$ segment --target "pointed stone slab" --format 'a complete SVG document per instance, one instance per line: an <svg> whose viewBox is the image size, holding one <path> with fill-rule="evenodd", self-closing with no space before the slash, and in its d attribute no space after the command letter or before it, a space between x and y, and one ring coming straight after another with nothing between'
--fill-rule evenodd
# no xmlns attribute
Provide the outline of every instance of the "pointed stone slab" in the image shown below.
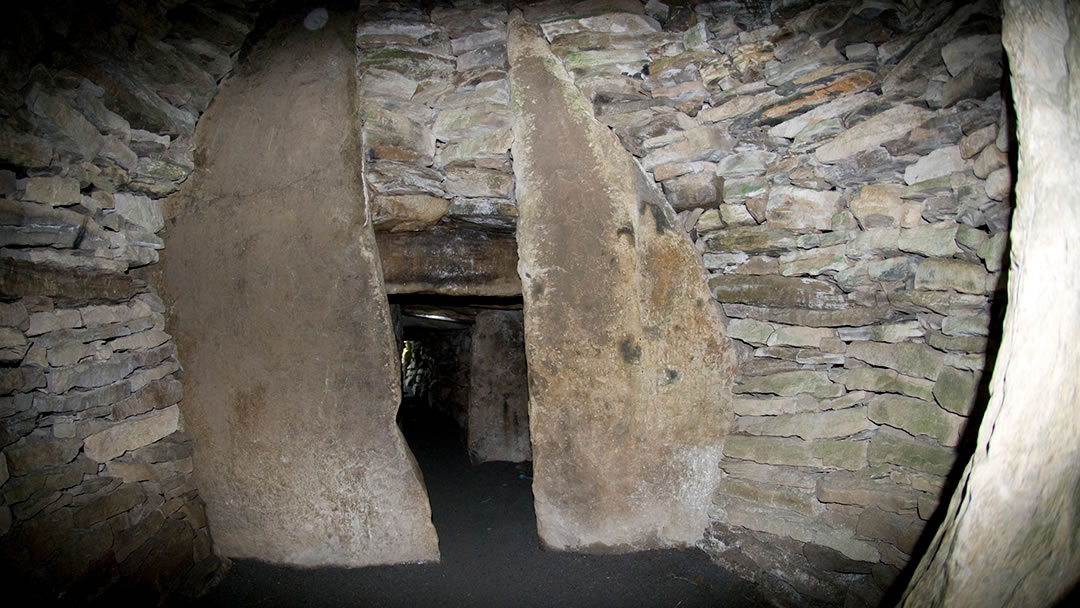
<svg viewBox="0 0 1080 608"><path fill-rule="evenodd" d="M708 522L707 509L718 480L720 445L732 424L731 387L735 357L723 332L720 311L706 288L704 269L668 203L609 129L595 120L591 108L537 30L515 16L510 25L511 104L515 112L513 158L518 191L519 216L517 236L524 301L537 526L542 543L556 549L605 552L691 545L700 539Z"/></svg>
<svg viewBox="0 0 1080 608"><path fill-rule="evenodd" d="M356 177L362 170L359 138L348 129L357 110L349 101L356 80L341 66L354 65L353 46L342 44L350 20L338 14L318 33L296 28L251 51L250 68L229 81L200 122L196 140L204 160L172 204L178 215L168 230L169 247L164 270L170 325L184 361L183 428L196 439L195 476L219 555L293 565L355 567L379 564L438 560L437 540L419 471L394 421L400 396L398 356L371 223L371 200Z"/></svg>

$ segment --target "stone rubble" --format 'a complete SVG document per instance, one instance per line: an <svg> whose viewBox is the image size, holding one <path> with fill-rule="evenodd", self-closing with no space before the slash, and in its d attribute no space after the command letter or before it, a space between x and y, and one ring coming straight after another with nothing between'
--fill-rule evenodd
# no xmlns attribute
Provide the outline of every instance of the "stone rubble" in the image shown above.
<svg viewBox="0 0 1080 608"><path fill-rule="evenodd" d="M256 16L244 2L225 4L197 1L174 3L168 14L121 16L105 25L91 9L73 16L80 28L72 28L65 57L47 67L28 64L16 53L5 69L0 115L0 163L12 169L0 171L0 468L0 559L9 575L23 578L50 602L62 596L80 604L119 590L154 604L167 593L199 594L226 566L214 553L201 499L192 479L193 440L183 432L181 369L171 336L165 332L164 305L152 288L126 271L157 262L164 243L156 234L166 227L162 198L177 190L194 168L192 139L195 123L229 70ZM48 32L56 26L44 11L40 20L19 23L29 31ZM124 30L123 39L103 33ZM15 50L32 57L33 47Z"/></svg>

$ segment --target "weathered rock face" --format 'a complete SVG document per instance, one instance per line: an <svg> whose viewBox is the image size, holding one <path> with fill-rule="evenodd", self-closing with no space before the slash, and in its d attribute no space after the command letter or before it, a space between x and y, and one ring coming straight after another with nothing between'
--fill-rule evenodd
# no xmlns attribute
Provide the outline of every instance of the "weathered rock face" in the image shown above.
<svg viewBox="0 0 1080 608"><path fill-rule="evenodd" d="M476 315L471 337L471 368L467 427L469 455L473 462L502 461L518 462L531 460L531 448L529 431L529 398L524 340L523 318L520 311L483 311Z"/></svg>
<svg viewBox="0 0 1080 608"><path fill-rule="evenodd" d="M1003 37L1009 56L1019 132L1019 172L1016 187L1016 219L1011 233L1013 270L1009 279L1004 335L990 387L991 397L978 436L978 444L961 480L965 493L954 495L943 523L909 585L902 605L998 606L1055 605L1074 592L1080 570L1080 529L1077 525L1080 429L1077 425L1077 396L1080 392L1080 352L1074 343L1080 334L1080 283L1074 271L1080 256L1075 244L1080 225L1076 203L1080 191L1071 173L1080 161L1080 121L1074 97L1080 88L1080 76L1074 68L1080 61L1080 10L1074 3L1006 1Z"/></svg>
<svg viewBox="0 0 1080 608"><path fill-rule="evenodd" d="M460 226L456 228L436 227L416 232L376 233L386 293L433 293L470 296L516 296L521 294L521 284L517 274L517 252L515 240L512 233L484 231Z"/></svg>
<svg viewBox="0 0 1080 608"><path fill-rule="evenodd" d="M546 546L559 549L621 551L694 544L707 523L707 508L718 478L719 447L730 425L729 389L735 360L722 331L721 314L705 288L703 269L668 203L607 128L593 118L592 109L538 31L518 18L508 25L512 108L515 113L513 155L519 202L518 243L525 312L537 523L540 536Z"/></svg>
<svg viewBox="0 0 1080 608"><path fill-rule="evenodd" d="M370 204L350 162L361 157L350 131L353 49L339 41L347 34L349 18L334 12L326 29L310 33L291 21L253 50L249 70L229 82L201 123L198 138L204 161L190 186L172 205L179 213L167 234L173 249L164 266L172 323L187 366L185 414L187 430L197 438L196 476L204 493L219 552L225 555L307 566L348 566L437 560L439 553L425 493L417 469L394 421L400 395L397 353L370 220ZM301 132L289 132L289 125L303 125Z"/></svg>
<svg viewBox="0 0 1080 608"><path fill-rule="evenodd" d="M191 129L254 23L255 15L246 1L222 4L196 0L164 3L13 6L11 20L19 25L0 41L0 164L0 371L0 563L9 594L30 602L88 604L105 595L153 605L170 593L196 595L224 572L224 562L215 554L200 494L193 480L193 438L183 430L181 367L156 290L135 275L158 260L164 217L161 197L178 189L193 168ZM203 10L229 26L208 40Z"/></svg>

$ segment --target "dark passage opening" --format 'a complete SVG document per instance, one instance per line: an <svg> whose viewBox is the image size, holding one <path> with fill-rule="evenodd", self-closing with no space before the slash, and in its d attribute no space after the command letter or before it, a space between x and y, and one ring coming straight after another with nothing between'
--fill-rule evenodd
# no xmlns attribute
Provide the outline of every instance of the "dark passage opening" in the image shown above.
<svg viewBox="0 0 1080 608"><path fill-rule="evenodd" d="M473 464L498 461L525 463L532 459L529 441L527 375L525 360L521 298L457 297L408 294L389 296L401 360L402 402L398 414L398 423L415 453L441 450L464 451Z"/></svg>

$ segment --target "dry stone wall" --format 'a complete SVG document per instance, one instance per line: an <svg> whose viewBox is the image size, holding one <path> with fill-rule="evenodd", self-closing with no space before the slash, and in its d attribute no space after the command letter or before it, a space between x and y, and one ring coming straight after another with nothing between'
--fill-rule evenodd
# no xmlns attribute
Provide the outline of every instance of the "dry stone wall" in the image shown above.
<svg viewBox="0 0 1080 608"><path fill-rule="evenodd" d="M255 22L244 3L189 2L137 5L116 2L75 7L67 14L27 8L0 52L4 68L0 112L0 444L0 558L7 583L51 603L61 596L75 603L102 596L151 602L174 589L196 594L223 569L213 552L202 501L192 481L192 440L183 432L181 370L170 334L165 331L164 306L153 289L127 271L157 262L164 219L161 198L177 189L194 167L192 136L196 124Z"/></svg>
<svg viewBox="0 0 1080 608"><path fill-rule="evenodd" d="M607 11L567 5L526 9L602 120L660 185L712 272L707 283L728 317L727 331L740 353L732 433L723 444L722 479L703 546L717 562L769 587L780 604L876 604L905 567L945 491L985 372L1010 218L1009 124L1001 95L1003 68L999 17L990 3L939 3L922 9L846 2L775 4L715 2L696 4L694 14L655 1L606 3Z"/></svg>
<svg viewBox="0 0 1080 608"><path fill-rule="evenodd" d="M475 2L426 10L409 5L365 2L360 7L356 37L359 114L368 164L365 176L372 194L374 226L381 231L421 230L440 223L459 222L497 229L512 229L517 215L510 151L512 141L509 90L506 77L506 8L492 3Z"/></svg>

